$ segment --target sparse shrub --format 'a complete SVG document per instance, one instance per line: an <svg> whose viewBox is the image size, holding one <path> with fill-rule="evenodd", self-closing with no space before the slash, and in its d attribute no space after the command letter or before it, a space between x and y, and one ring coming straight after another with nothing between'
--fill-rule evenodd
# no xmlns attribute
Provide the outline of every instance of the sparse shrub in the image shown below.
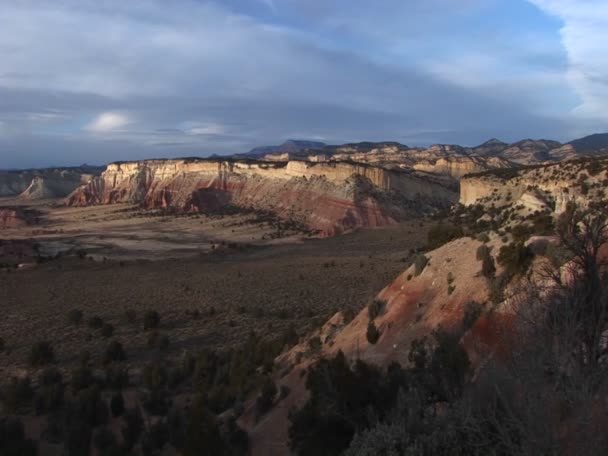
<svg viewBox="0 0 608 456"><path fill-rule="evenodd" d="M452 294L455 291L456 287L452 285L449 285L447 291L448 296Z"/></svg>
<svg viewBox="0 0 608 456"><path fill-rule="evenodd" d="M31 347L28 359L29 364L34 367L37 367L54 362L55 357L53 348L49 341L38 341Z"/></svg>
<svg viewBox="0 0 608 456"><path fill-rule="evenodd" d="M415 276L418 276L423 272L427 265L429 260L426 256L422 254L418 254L415 259L414 262L415 271Z"/></svg>
<svg viewBox="0 0 608 456"><path fill-rule="evenodd" d="M161 318L160 317L159 313L156 311L147 311L144 315L144 330L146 330L155 329L159 327Z"/></svg>
<svg viewBox="0 0 608 456"><path fill-rule="evenodd" d="M367 307L368 311L368 316L371 321L375 320L375 319L383 314L385 310L386 305L386 301L378 299L374 299Z"/></svg>
<svg viewBox="0 0 608 456"><path fill-rule="evenodd" d="M479 318L483 311L483 306L479 303L475 301L469 301L465 306L463 317L463 326L465 330L470 329Z"/></svg>
<svg viewBox="0 0 608 456"><path fill-rule="evenodd" d="M367 339L370 344L375 345L378 341L381 335L380 331L379 330L376 326L373 321L369 321L367 329L366 334Z"/></svg>
<svg viewBox="0 0 608 456"><path fill-rule="evenodd" d="M123 348L122 344L120 342L113 340L108 346L104 354L103 361L104 364L108 364L112 362L126 360L126 355Z"/></svg>
<svg viewBox="0 0 608 456"><path fill-rule="evenodd" d="M77 309L73 309L69 311L68 316L68 321L72 324L80 324L83 318L83 313L81 310Z"/></svg>
<svg viewBox="0 0 608 456"><path fill-rule="evenodd" d="M98 329L102 328L103 324L104 323L102 318L98 316L92 316L88 321L88 326L93 329Z"/></svg>
<svg viewBox="0 0 608 456"><path fill-rule="evenodd" d="M101 334L104 338L108 338L112 336L114 332L114 327L113 325L108 323L104 323L101 329Z"/></svg>

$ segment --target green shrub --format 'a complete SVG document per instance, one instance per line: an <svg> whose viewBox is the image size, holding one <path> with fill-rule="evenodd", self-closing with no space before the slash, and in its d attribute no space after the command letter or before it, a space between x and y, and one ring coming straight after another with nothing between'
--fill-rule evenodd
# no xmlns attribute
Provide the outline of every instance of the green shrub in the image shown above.
<svg viewBox="0 0 608 456"><path fill-rule="evenodd" d="M34 344L31 348L28 357L28 361L31 366L36 367L42 366L50 363L54 362L55 357L53 348L50 342L46 341L39 341Z"/></svg>
<svg viewBox="0 0 608 456"><path fill-rule="evenodd" d="M110 405L110 409L113 417L123 416L125 409L123 396L121 392L116 392L118 393L113 394L111 398Z"/></svg>
<svg viewBox="0 0 608 456"><path fill-rule="evenodd" d="M368 311L368 315L369 319L373 321L384 313L386 305L386 301L380 300L375 298L367 307Z"/></svg>
<svg viewBox="0 0 608 456"><path fill-rule="evenodd" d="M97 316L92 316L88 321L88 326L93 329L98 329L102 328L103 324L103 320L101 317Z"/></svg>
<svg viewBox="0 0 608 456"><path fill-rule="evenodd" d="M266 414L272 408L275 398L277 394L277 388L275 384L269 377L264 383L262 387L260 395L257 397L255 405L256 407L256 414L258 418Z"/></svg>
<svg viewBox="0 0 608 456"><path fill-rule="evenodd" d="M37 452L36 445L30 440L26 438L23 424L20 419L11 417L2 417L0 420L0 454L8 456L36 456Z"/></svg>
<svg viewBox="0 0 608 456"><path fill-rule="evenodd" d="M427 265L429 261L427 257L426 256L422 254L418 254L415 259L414 262L415 272L415 276L418 276L423 272Z"/></svg>
<svg viewBox="0 0 608 456"><path fill-rule="evenodd" d="M108 338L112 336L114 332L114 327L113 325L108 323L104 323L101 329L101 334L104 338Z"/></svg>
<svg viewBox="0 0 608 456"><path fill-rule="evenodd" d="M483 244L485 245L480 245L477 249L476 254L476 258L478 261L482 261L482 260L490 255L490 249L487 245Z"/></svg>
<svg viewBox="0 0 608 456"><path fill-rule="evenodd" d="M159 313L156 311L147 311L144 315L144 330L146 330L155 329L159 327L161 318L160 317Z"/></svg>
<svg viewBox="0 0 608 456"><path fill-rule="evenodd" d="M488 254L488 256L484 257L482 261L482 269L481 271L483 276L489 279L493 278L495 276L496 270L495 264L494 260L492 256Z"/></svg>
<svg viewBox="0 0 608 456"><path fill-rule="evenodd" d="M112 341L107 347L103 357L103 363L108 364L112 362L126 360L126 355L124 351L123 347L121 343L117 341Z"/></svg>
<svg viewBox="0 0 608 456"><path fill-rule="evenodd" d="M2 389L1 394L2 403L3 403L5 411L9 413L15 413L25 406L29 404L34 394L29 377L19 378L12 377L9 381Z"/></svg>
<svg viewBox="0 0 608 456"><path fill-rule="evenodd" d="M170 344L168 335L167 334L163 334L160 338L159 343L159 349L164 351L168 349Z"/></svg>
<svg viewBox="0 0 608 456"><path fill-rule="evenodd" d="M463 326L465 330L470 329L479 318L483 311L483 306L475 301L469 301L465 306L463 317Z"/></svg>
<svg viewBox="0 0 608 456"><path fill-rule="evenodd" d="M80 324L83 318L83 313L81 310L77 309L72 309L68 314L68 321L73 324Z"/></svg>
<svg viewBox="0 0 608 456"><path fill-rule="evenodd" d="M483 232L484 233L479 233L476 237L477 240L481 242L486 243L490 241L489 235L487 233Z"/></svg>
<svg viewBox="0 0 608 456"><path fill-rule="evenodd" d="M432 227L427 234L428 248L432 250L437 248L455 239L459 238L463 236L463 231L461 227L452 225L446 225L441 223Z"/></svg>
<svg viewBox="0 0 608 456"><path fill-rule="evenodd" d="M502 246L499 252L498 261L505 269L508 274L522 274L526 272L531 264L533 257L533 255L529 248L520 242L512 242L512 243Z"/></svg>
<svg viewBox="0 0 608 456"><path fill-rule="evenodd" d="M125 312L125 318L128 324L134 324L136 321L136 317L137 315L135 310L133 309L127 309Z"/></svg>
<svg viewBox="0 0 608 456"><path fill-rule="evenodd" d="M366 334L367 339L370 344L375 345L378 341L381 335L380 331L379 330L376 326L373 321L369 321L367 329Z"/></svg>
<svg viewBox="0 0 608 456"><path fill-rule="evenodd" d="M70 381L72 388L73 392L77 392L88 387L92 386L95 380L92 369L86 365L82 365L72 370L71 375Z"/></svg>

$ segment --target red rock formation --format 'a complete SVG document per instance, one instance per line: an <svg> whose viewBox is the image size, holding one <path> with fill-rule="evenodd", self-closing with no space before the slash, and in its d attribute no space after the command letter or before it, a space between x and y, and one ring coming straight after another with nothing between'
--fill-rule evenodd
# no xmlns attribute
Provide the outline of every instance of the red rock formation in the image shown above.
<svg viewBox="0 0 608 456"><path fill-rule="evenodd" d="M276 163L181 159L177 160L155 160L110 164L102 176L75 191L67 199L68 205L110 204L121 202L139 204L146 208L173 208L183 211L203 211L217 210L228 205L270 211L283 218L299 222L326 235L331 235L361 226L370 227L392 224L412 216L423 210L447 205L455 201L457 195L453 191L435 182L415 176L407 172L391 171L376 167L349 163L314 163L302 162Z"/></svg>
<svg viewBox="0 0 608 456"><path fill-rule="evenodd" d="M0 208L0 229L4 229L17 228L25 226L28 224L25 216L21 210L14 208Z"/></svg>

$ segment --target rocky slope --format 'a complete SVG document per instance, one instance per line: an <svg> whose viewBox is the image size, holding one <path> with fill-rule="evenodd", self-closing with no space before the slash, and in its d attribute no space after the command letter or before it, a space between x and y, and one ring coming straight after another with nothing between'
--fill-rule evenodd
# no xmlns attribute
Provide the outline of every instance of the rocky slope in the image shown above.
<svg viewBox="0 0 608 456"><path fill-rule="evenodd" d="M296 161L274 163L250 161L233 161L190 159L152 160L110 164L102 175L76 190L67 199L68 205L109 204L123 202L139 204L146 208L170 208L188 212L221 210L229 206L258 210L269 211L284 219L294 221L326 235L332 235L355 227L387 225L454 202L457 196L454 190L430 178L419 177L411 173L352 163L315 163Z"/></svg>
<svg viewBox="0 0 608 456"><path fill-rule="evenodd" d="M86 183L102 172L103 168L83 166L75 168L56 168L29 170L0 170L0 197L20 197L27 200L65 197L82 184Z"/></svg>
<svg viewBox="0 0 608 456"><path fill-rule="evenodd" d="M507 170L499 170L465 176L461 181L460 203L466 206L480 204L487 208L508 208L523 214L532 213L536 211L546 211L557 215L565 210L567 203L571 201L579 205L585 206L592 201L601 202L607 198L608 170L608 157L594 158L567 161L560 163Z"/></svg>

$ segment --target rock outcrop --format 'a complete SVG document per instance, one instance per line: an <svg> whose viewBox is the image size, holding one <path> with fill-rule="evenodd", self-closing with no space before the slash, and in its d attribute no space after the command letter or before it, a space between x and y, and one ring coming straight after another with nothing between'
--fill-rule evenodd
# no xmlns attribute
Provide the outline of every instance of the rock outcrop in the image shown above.
<svg viewBox="0 0 608 456"><path fill-rule="evenodd" d="M29 170L0 170L0 197L19 197L26 200L58 198L62 198L68 195L78 187L91 181L95 176L99 176L104 169L98 167L83 166L74 168L56 168Z"/></svg>
<svg viewBox="0 0 608 456"><path fill-rule="evenodd" d="M592 201L601 202L608 196L606 186L608 175L608 158L600 157L566 161L554 164L507 170L499 170L465 176L461 181L460 203L466 206L481 204L485 206L504 207L509 206L522 208L529 212L546 211L558 214L565 210L567 203L571 201L584 207Z"/></svg>
<svg viewBox="0 0 608 456"><path fill-rule="evenodd" d="M370 227L392 224L424 212L451 204L458 198L453 190L435 181L406 172L353 163L316 163L299 161L281 162L237 161L193 159L170 160L150 160L110 164L102 175L76 190L67 199L68 205L109 204L123 202L138 204L146 208L171 208L185 212L216 211L229 206L274 212L279 217L295 221L329 236L357 227Z"/></svg>

